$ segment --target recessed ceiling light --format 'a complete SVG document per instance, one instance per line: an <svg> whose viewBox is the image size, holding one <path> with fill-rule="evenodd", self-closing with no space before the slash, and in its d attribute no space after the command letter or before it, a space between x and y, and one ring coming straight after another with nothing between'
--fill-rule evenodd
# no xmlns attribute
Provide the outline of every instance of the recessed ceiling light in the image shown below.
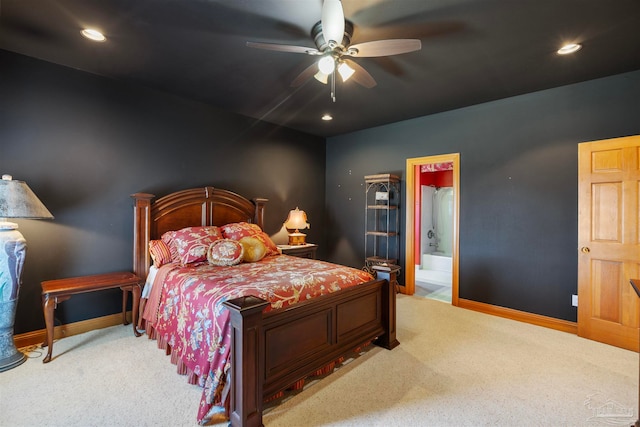
<svg viewBox="0 0 640 427"><path fill-rule="evenodd" d="M325 114L322 116L322 120L325 121L330 121L334 118L329 114Z"/></svg>
<svg viewBox="0 0 640 427"><path fill-rule="evenodd" d="M582 48L583 47L579 44L575 43L571 43L563 46L556 52L561 55L565 55L570 54L576 52Z"/></svg>
<svg viewBox="0 0 640 427"><path fill-rule="evenodd" d="M81 33L84 37L94 41L101 42L105 41L106 37L99 31L94 29L86 28L81 31Z"/></svg>

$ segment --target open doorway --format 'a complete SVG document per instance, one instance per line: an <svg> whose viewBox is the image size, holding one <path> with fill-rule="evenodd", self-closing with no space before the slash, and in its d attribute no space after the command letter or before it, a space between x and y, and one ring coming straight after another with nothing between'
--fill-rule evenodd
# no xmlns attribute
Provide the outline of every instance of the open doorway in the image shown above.
<svg viewBox="0 0 640 427"><path fill-rule="evenodd" d="M412 296L417 290L419 294L432 293L435 298L458 306L458 277L459 261L458 257L459 197L459 153L407 159L406 176L407 190L405 271L405 284L402 291Z"/></svg>

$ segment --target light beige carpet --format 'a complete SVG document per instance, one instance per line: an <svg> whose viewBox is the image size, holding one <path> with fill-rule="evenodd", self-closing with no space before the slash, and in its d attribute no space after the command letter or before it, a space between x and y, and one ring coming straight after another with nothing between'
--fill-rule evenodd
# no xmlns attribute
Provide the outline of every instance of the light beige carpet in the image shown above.
<svg viewBox="0 0 640 427"><path fill-rule="evenodd" d="M398 295L398 335L401 345L392 351L374 348L277 406L269 409L264 418L266 427L285 426L601 426L630 425L637 419L638 381L638 354L580 338L573 335L457 308L434 300ZM24 365L0 374L0 426L194 426L200 390L176 374L167 357L147 338L134 338L129 327L118 326L59 340L54 347L54 360L44 366L41 355L35 352Z"/></svg>

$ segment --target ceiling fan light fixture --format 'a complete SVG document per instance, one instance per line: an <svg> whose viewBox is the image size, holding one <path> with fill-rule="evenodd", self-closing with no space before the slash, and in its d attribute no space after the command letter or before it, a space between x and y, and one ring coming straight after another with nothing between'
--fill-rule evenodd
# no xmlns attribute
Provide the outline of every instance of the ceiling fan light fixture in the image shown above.
<svg viewBox="0 0 640 427"><path fill-rule="evenodd" d="M81 33L84 37L93 41L99 42L103 42L107 39L106 38L101 32L95 29L88 28L84 28L86 29L81 30Z"/></svg>
<svg viewBox="0 0 640 427"><path fill-rule="evenodd" d="M335 60L332 55L329 54L322 57L318 62L318 67L320 71L321 72L325 74L330 74L334 71L335 67Z"/></svg>
<svg viewBox="0 0 640 427"><path fill-rule="evenodd" d="M345 26L343 9L340 0L325 0L323 5L321 18L322 26L322 31L327 42L335 41L338 45L342 42Z"/></svg>
<svg viewBox="0 0 640 427"><path fill-rule="evenodd" d="M329 114L327 113L325 114L320 118L324 121L329 121L333 120L333 117Z"/></svg>
<svg viewBox="0 0 640 427"><path fill-rule="evenodd" d="M309 47L272 43L246 42L248 47L284 52L298 53L319 56L318 60L308 65L291 83L291 87L299 87L312 76L320 82L331 86L331 100L336 103L336 71L341 77L343 83L351 78L355 83L366 88L371 88L377 85L376 81L367 70L356 62L345 57L372 58L403 54L418 51L423 47L420 39L386 39L369 41L351 45L354 28L353 22L345 19L341 0L323 0L321 20L316 22L311 29L311 37L316 47L315 49Z"/></svg>
<svg viewBox="0 0 640 427"><path fill-rule="evenodd" d="M318 71L314 76L315 79L324 84L328 84L328 80L329 74L326 74L321 71Z"/></svg>
<svg viewBox="0 0 640 427"><path fill-rule="evenodd" d="M337 70L341 77L343 82L346 82L355 72L355 70L346 63L341 61L337 68Z"/></svg>
<svg viewBox="0 0 640 427"><path fill-rule="evenodd" d="M570 54L576 52L582 48L583 47L579 44L575 43L570 43L561 47L557 52L560 55L565 55Z"/></svg>

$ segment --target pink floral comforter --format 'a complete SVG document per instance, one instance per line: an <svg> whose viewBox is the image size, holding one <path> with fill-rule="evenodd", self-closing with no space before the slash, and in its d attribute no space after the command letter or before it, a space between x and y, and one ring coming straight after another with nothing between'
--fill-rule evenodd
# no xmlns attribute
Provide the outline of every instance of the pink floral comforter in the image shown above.
<svg viewBox="0 0 640 427"><path fill-rule="evenodd" d="M157 339L171 346L172 358L179 358L186 367L198 377L199 385L204 387L197 418L200 423L204 423L224 405L226 397L224 390L227 371L230 366L230 326L229 311L221 304L227 300L252 294L271 302L266 311L288 306L307 299L326 294L371 280L371 276L366 272L352 268L310 259L281 255L267 257L257 263L243 263L228 267L219 267L203 263L183 267L174 265L167 273L164 283L155 283L148 304L154 304L147 308L145 318L155 330Z"/></svg>

